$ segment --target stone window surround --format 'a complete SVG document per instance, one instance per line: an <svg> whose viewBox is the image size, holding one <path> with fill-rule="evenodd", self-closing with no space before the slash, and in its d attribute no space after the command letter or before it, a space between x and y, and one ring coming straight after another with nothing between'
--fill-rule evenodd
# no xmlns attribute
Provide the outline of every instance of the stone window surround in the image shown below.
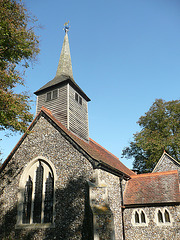
<svg viewBox="0 0 180 240"><path fill-rule="evenodd" d="M163 208L156 208L155 212L155 216L154 220L158 227L159 226L172 226L173 220L169 210L165 207ZM170 222L165 222L165 212L166 210L169 214ZM158 211L161 211L163 219L163 222L159 222L158 217Z"/></svg>
<svg viewBox="0 0 180 240"><path fill-rule="evenodd" d="M42 156L39 156L35 158L25 166L24 170L21 176L19 184L18 201L17 223L16 226L17 229L22 228L51 228L55 227L54 221L55 213L55 183L57 179L56 170L52 163L49 160ZM29 224L23 224L22 221L23 206L24 196L24 191L26 183L27 180L32 170L33 165L37 165L39 161L40 159L42 163L47 166L46 168L50 170L53 175L54 181L54 192L53 215L53 223L32 223L32 215L31 218L31 223ZM43 198L45 197L44 194L46 193L43 193ZM44 210L43 208L42 211Z"/></svg>
<svg viewBox="0 0 180 240"><path fill-rule="evenodd" d="M132 215L131 222L133 226L140 227L148 226L149 220L147 217L146 212L142 209L134 209L132 213ZM143 223L145 222L141 222L141 217L141 212L143 212L145 216L145 221L147 222ZM138 223L135 222L135 216L136 212L137 212L139 216L139 220L140 222Z"/></svg>

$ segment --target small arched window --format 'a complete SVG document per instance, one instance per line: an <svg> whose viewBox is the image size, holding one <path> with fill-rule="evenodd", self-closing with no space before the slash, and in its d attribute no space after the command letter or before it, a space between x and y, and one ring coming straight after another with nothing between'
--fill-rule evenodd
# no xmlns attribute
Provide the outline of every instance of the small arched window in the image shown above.
<svg viewBox="0 0 180 240"><path fill-rule="evenodd" d="M132 214L132 221L131 221L134 226L146 226L148 225L147 218L145 213L141 208L140 210L136 209L138 210L134 210Z"/></svg>
<svg viewBox="0 0 180 240"><path fill-rule="evenodd" d="M146 223L146 220L145 215L143 211L141 211L141 221L142 223Z"/></svg>
<svg viewBox="0 0 180 240"><path fill-rule="evenodd" d="M166 225L172 224L172 219L168 210L166 209L156 209L155 221L157 224L158 225L164 225L168 224Z"/></svg>
<svg viewBox="0 0 180 240"><path fill-rule="evenodd" d="M136 210L135 215L135 223L139 223L140 222L139 219L139 214Z"/></svg>
<svg viewBox="0 0 180 240"><path fill-rule="evenodd" d="M170 222L170 216L168 211L166 209L164 213L165 221L166 222Z"/></svg>
<svg viewBox="0 0 180 240"><path fill-rule="evenodd" d="M161 223L163 223L163 216L161 210L159 210L158 213L158 221Z"/></svg>
<svg viewBox="0 0 180 240"><path fill-rule="evenodd" d="M18 221L17 225L32 224L53 224L54 220L54 194L55 170L51 163L43 159L36 159L29 164L25 170L21 178L20 185L19 205L18 210Z"/></svg>

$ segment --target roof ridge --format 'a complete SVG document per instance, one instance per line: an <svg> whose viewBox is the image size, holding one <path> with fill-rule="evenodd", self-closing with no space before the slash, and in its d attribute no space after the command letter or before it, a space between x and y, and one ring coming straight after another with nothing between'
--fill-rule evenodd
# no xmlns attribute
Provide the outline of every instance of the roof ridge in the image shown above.
<svg viewBox="0 0 180 240"><path fill-rule="evenodd" d="M160 163L162 162L165 155L171 159L171 160L180 165L180 162L178 161L170 155L164 150L163 154L162 155L158 161L152 172L155 172L156 168L160 165L158 164L162 164Z"/></svg>
<svg viewBox="0 0 180 240"><path fill-rule="evenodd" d="M46 107L42 106L40 112L42 110L47 112L48 113L52 115L52 112L48 109Z"/></svg>
<svg viewBox="0 0 180 240"><path fill-rule="evenodd" d="M93 140L91 138L89 142L86 142L75 135L71 132L59 121L58 121L48 109L44 107L41 108L41 109L34 119L30 125L27 130L20 139L0 168L0 171L2 171L15 153L17 149L23 141L27 135L29 130L31 130L31 127L33 127L41 116L44 116L40 113L44 113L45 115L46 116L52 120L51 124L53 125L52 121L53 122L62 130L62 132L68 136L68 138L75 142L84 152L94 160L100 162L105 166L103 167L109 166L106 168L107 172L109 167L113 172L113 174L125 174L123 175L129 178L129 177L136 174L131 170L124 165L117 157L104 148ZM104 156L103 151L108 154L108 156ZM97 146L99 146L99 151L97 147Z"/></svg>
<svg viewBox="0 0 180 240"><path fill-rule="evenodd" d="M178 173L178 171L176 170L169 170L171 171L157 172L146 173L134 175L133 174L132 178L137 178L150 176L163 175L169 175L173 173Z"/></svg>

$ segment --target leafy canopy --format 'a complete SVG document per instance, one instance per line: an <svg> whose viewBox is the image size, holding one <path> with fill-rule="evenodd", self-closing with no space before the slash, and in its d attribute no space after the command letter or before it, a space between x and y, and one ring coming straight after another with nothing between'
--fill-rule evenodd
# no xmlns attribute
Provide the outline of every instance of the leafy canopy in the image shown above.
<svg viewBox="0 0 180 240"><path fill-rule="evenodd" d="M134 158L133 167L141 172L148 172L152 171L162 154L164 150L173 157L177 160L180 160L180 100L170 101L167 102L161 99L156 99L152 106L150 108L148 112L146 112L144 116L141 116L137 123L142 128L141 131L134 134L134 141L131 142L129 147L124 148L122 156L128 158Z"/></svg>
<svg viewBox="0 0 180 240"><path fill-rule="evenodd" d="M36 20L30 16L21 1L15 0L0 0L0 130L4 130L8 129L12 131L25 131L29 122L31 121L33 116L30 112L29 97L27 93L23 93L17 94L15 90L16 86L20 85L24 86L23 74L16 68L20 66L23 71L30 66L28 63L35 60L36 56L39 52L39 43L38 38L35 34L32 27Z"/></svg>

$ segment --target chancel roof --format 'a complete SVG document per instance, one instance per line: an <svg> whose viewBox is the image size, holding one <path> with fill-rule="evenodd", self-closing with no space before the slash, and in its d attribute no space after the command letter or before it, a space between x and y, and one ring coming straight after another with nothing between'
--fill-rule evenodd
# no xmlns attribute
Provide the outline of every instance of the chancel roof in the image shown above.
<svg viewBox="0 0 180 240"><path fill-rule="evenodd" d="M124 194L124 205L147 205L167 203L180 203L180 199L179 184L178 171L176 170L172 170L174 171L158 172L154 173L140 174L135 176L131 176L131 179L127 182Z"/></svg>
<svg viewBox="0 0 180 240"><path fill-rule="evenodd" d="M87 158L91 161L95 168L99 168L112 173L117 176L122 176L126 179L129 179L136 174L128 168L122 163L120 161L117 157L108 151L100 145L91 139L87 142L81 139L68 130L64 125L55 118L49 110L43 107L39 113L29 127L27 131L30 131L34 125L38 120L40 116L44 116L50 123L61 131L61 132L73 145L74 146L79 149L86 154ZM1 171L4 168L15 152L26 136L27 134L25 133L17 144L1 167Z"/></svg>

